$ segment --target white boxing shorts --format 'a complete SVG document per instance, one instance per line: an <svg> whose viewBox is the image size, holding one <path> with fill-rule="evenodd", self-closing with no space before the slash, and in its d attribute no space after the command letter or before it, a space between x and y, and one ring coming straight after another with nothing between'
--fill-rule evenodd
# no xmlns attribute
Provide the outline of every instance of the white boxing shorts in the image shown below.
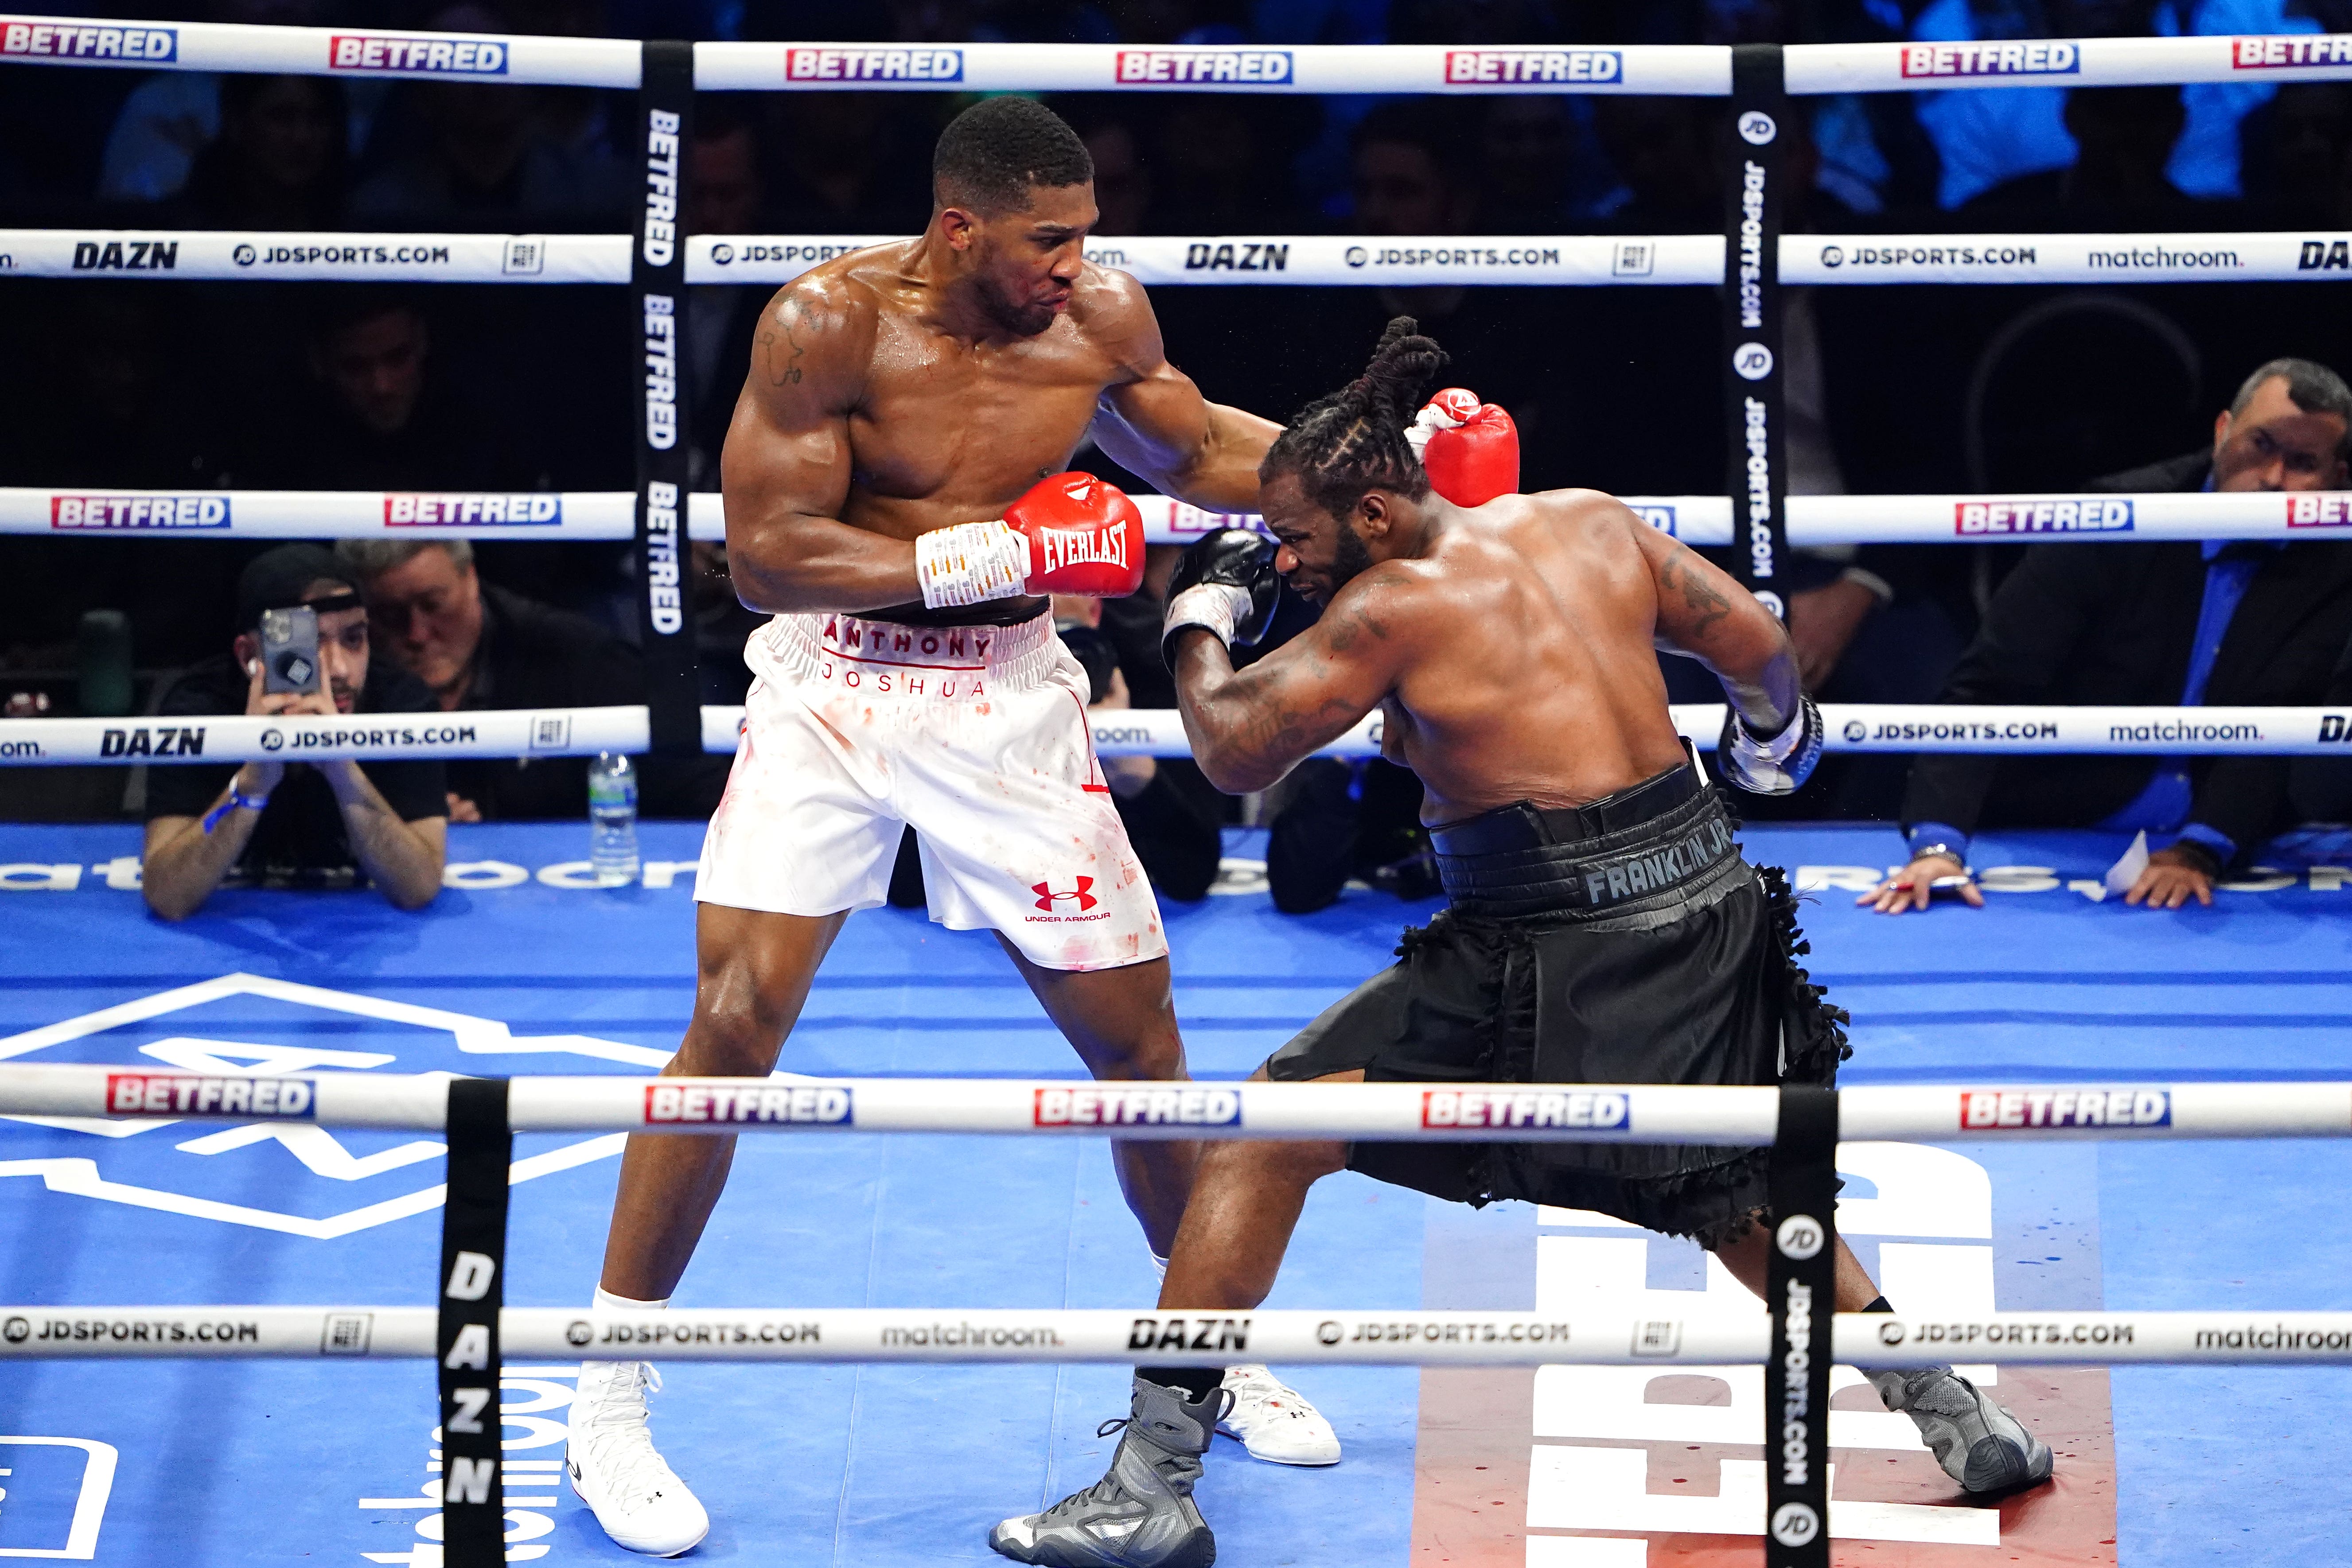
<svg viewBox="0 0 2352 1568"><path fill-rule="evenodd" d="M1169 951L1154 895L1130 845L1092 747L1086 675L1043 615L1013 627L908 626L835 615L778 615L749 640L744 658L755 676L728 789L707 830L695 897L735 908L811 917L882 905L904 826L916 828L931 919L951 929L994 929L1040 967L1082 972L1161 958Z"/></svg>

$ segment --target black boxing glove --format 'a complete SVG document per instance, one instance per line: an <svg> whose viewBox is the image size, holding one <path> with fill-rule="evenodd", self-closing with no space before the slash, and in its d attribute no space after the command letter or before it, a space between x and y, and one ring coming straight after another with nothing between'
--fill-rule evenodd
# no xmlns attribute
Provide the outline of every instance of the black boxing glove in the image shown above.
<svg viewBox="0 0 2352 1568"><path fill-rule="evenodd" d="M1171 574L1163 626L1162 656L1171 671L1174 668L1176 634L1187 626L1203 626L1228 647L1254 645L1264 635L1273 616L1279 595L1280 578L1274 565L1278 546L1271 538L1249 530L1227 529L1205 536L1187 548Z"/></svg>
<svg viewBox="0 0 2352 1568"><path fill-rule="evenodd" d="M1747 792L1767 795L1786 795L1798 790L1811 773L1821 755L1824 736L1820 710L1809 696L1801 696L1800 710L1779 735L1761 740L1749 732L1737 707L1729 704L1717 751L1718 768L1728 782Z"/></svg>

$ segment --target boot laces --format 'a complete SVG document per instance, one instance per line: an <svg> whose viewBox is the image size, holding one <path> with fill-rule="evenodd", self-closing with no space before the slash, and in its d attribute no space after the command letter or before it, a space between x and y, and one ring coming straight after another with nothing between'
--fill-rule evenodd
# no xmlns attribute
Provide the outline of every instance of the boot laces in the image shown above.
<svg viewBox="0 0 2352 1568"><path fill-rule="evenodd" d="M1119 1479L1115 1464L1094 1484L1070 1495L1038 1515L1040 1521L1054 1521L1097 1504L1115 1505L1132 1500L1132 1497ZM1230 1390L1219 1389L1214 1412L1204 1415L1204 1422L1211 1430L1231 1406L1233 1395ZM1133 1416L1108 1419L1098 1426L1096 1435L1099 1439L1137 1426Z"/></svg>
<svg viewBox="0 0 2352 1568"><path fill-rule="evenodd" d="M680 1484L651 1443L646 1393L660 1391L663 1385L657 1370L649 1363L632 1363L626 1373L614 1382L585 1415L583 1442L589 1460L604 1477L610 1501L630 1512L662 1492L665 1487Z"/></svg>

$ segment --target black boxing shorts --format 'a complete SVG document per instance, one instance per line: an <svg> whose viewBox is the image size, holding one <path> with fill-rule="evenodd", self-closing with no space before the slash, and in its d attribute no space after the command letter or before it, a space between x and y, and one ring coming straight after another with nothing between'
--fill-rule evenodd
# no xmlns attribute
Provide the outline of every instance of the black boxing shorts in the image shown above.
<svg viewBox="0 0 2352 1568"><path fill-rule="evenodd" d="M1783 874L1743 860L1723 801L1685 764L1577 810L1541 810L1523 802L1431 831L1450 905L1427 927L1405 931L1396 963L1328 1009L1265 1064L1271 1079L1296 1082L1360 1068L1369 1081L1728 1085L1832 1084L1846 1047L1839 1012L1795 962L1805 952ZM1481 1205L1502 1198L1596 1210L1643 1227L1717 1244L1738 1236L1767 1205L1767 1150L1721 1146L1551 1142L1410 1143L1365 1142L1350 1145L1348 1168L1443 1198Z"/></svg>

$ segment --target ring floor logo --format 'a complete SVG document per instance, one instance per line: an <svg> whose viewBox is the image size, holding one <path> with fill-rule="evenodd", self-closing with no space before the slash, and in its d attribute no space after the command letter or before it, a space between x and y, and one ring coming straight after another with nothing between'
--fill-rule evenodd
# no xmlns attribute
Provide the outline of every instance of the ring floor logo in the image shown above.
<svg viewBox="0 0 2352 1568"><path fill-rule="evenodd" d="M1529 1410L1533 1430L1518 1434L1516 1453L1483 1448L1488 1473L1460 1479L1493 1499L1494 1475L1510 1458L1528 1478L1525 1542L1510 1542L1529 1564L1629 1565L1668 1560L1709 1568L1750 1563L1767 1529L1762 1366L1630 1365L1447 1373L1486 1380L1462 1391L1463 1409ZM2024 1415L2066 1458L2076 1501L2016 1511L1974 1506L1937 1466L1907 1416L1885 1411L1854 1367L1834 1368L1828 1441L1834 1452L1829 1535L1914 1568L1968 1568L1990 1556L2035 1568L2113 1560L2114 1511L2099 1502L2107 1409L2105 1371L1963 1364L1958 1370ZM1935 1302L1956 1321L1979 1320L1995 1309L1997 1238L1992 1172L1956 1151L1916 1145L1853 1142L1841 1147L1838 1226L1893 1300ZM1689 1323L1754 1318L1755 1298L1692 1243L1653 1235L1591 1211L1544 1207L1537 1215L1535 1314L1558 1319L1629 1319L1663 1347ZM1453 1556L1485 1562L1478 1547L1450 1537ZM2097 1306L2095 1274L2083 1276L2083 1309Z"/></svg>
<svg viewBox="0 0 2352 1568"><path fill-rule="evenodd" d="M500 1476L505 1513L505 1560L511 1564L548 1556L562 1493L569 1409L576 1394L577 1366L518 1365L510 1363L502 1369L499 1405L503 1432ZM443 1540L445 1487L438 1427L424 1430L420 1460L426 1478L419 1489L407 1494L358 1498L357 1506L381 1527L408 1525L415 1536L404 1552L362 1552L366 1561L420 1568L440 1568L445 1560Z"/></svg>
<svg viewBox="0 0 2352 1568"><path fill-rule="evenodd" d="M65 1436L0 1436L0 1556L88 1561L95 1558L118 1467L118 1449L108 1443ZM12 1340L20 1319L10 1319L6 1327Z"/></svg>
<svg viewBox="0 0 2352 1568"><path fill-rule="evenodd" d="M498 1074L526 1070L655 1072L668 1058L660 1050L580 1035L518 1037L502 1021L368 995L237 973L163 992L0 1039L0 1059L83 1063L232 1077L368 1072ZM49 1192L316 1240L335 1239L441 1206L443 1142L402 1132L333 1130L292 1121L224 1121L12 1116L0 1148L0 1176L38 1179ZM512 1179L519 1184L619 1154L625 1133L586 1137L515 1162ZM370 1020L367 1051L320 1046L322 1021ZM236 1002L245 1039L216 1038L205 1030L207 1010ZM274 1021L268 1029L253 1025L255 1014Z"/></svg>

